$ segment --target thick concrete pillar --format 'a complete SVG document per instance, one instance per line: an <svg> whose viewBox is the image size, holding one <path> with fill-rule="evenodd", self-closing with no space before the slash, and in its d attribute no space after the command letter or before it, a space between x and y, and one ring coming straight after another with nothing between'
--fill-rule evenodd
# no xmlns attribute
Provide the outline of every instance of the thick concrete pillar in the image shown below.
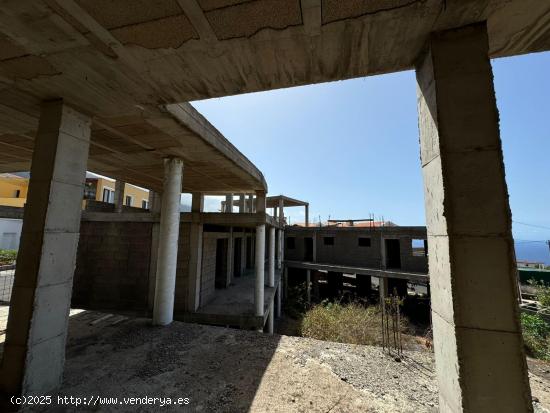
<svg viewBox="0 0 550 413"><path fill-rule="evenodd" d="M115 212L119 213L123 211L122 210L124 205L124 198L125 182L120 180L116 180L115 182L114 201L115 208Z"/></svg>
<svg viewBox="0 0 550 413"><path fill-rule="evenodd" d="M254 211L254 199L253 195L249 195L248 198L248 211L246 212L253 213Z"/></svg>
<svg viewBox="0 0 550 413"><path fill-rule="evenodd" d="M2 392L6 394L41 395L51 393L61 384L65 355L65 346L75 264L79 235L82 204L90 139L90 118L65 105L60 101L43 103L33 151L29 189L24 212L23 226L8 320L0 381Z"/></svg>
<svg viewBox="0 0 550 413"><path fill-rule="evenodd" d="M173 321L174 300L177 260L180 217L180 201L182 180L183 162L176 158L164 159L164 174L159 240L154 306L153 311L153 325L167 325Z"/></svg>
<svg viewBox="0 0 550 413"><path fill-rule="evenodd" d="M282 266L283 256L284 252L283 249L284 231L278 228L277 233L277 269L281 270Z"/></svg>
<svg viewBox="0 0 550 413"><path fill-rule="evenodd" d="M243 235L241 239L241 259L240 274L243 276L246 268L246 262L247 256L246 258L247 233L245 229L243 227L242 232L243 230Z"/></svg>
<svg viewBox="0 0 550 413"><path fill-rule="evenodd" d="M232 281L233 277L233 264L234 250L233 246L234 242L233 235L233 227L230 228L228 236L227 251L226 263L227 261L226 284L228 288Z"/></svg>
<svg viewBox="0 0 550 413"><path fill-rule="evenodd" d="M305 226L308 227L309 227L309 204L306 204L305 207Z"/></svg>
<svg viewBox="0 0 550 413"><path fill-rule="evenodd" d="M388 296L389 294L388 278L384 278L380 277L379 279L378 277L379 285L379 298L381 304Z"/></svg>
<svg viewBox="0 0 550 413"><path fill-rule="evenodd" d="M276 298L275 296L276 302L276 317L279 318L281 317L282 313L282 296L281 298L282 292L282 280L280 280L278 287L276 291Z"/></svg>
<svg viewBox="0 0 550 413"><path fill-rule="evenodd" d="M308 269L306 271L306 300L308 304L311 303L311 271L312 270Z"/></svg>
<svg viewBox="0 0 550 413"><path fill-rule="evenodd" d="M274 303L272 299L269 306L269 311L267 321L267 333L271 335L274 334Z"/></svg>
<svg viewBox="0 0 550 413"><path fill-rule="evenodd" d="M275 228L270 226L269 231L269 241L268 264L268 287L274 287L275 283Z"/></svg>
<svg viewBox="0 0 550 413"><path fill-rule="evenodd" d="M278 207L279 211L278 216L280 225L284 225L284 202L282 198L280 199L279 200L279 205Z"/></svg>
<svg viewBox="0 0 550 413"><path fill-rule="evenodd" d="M233 209L233 194L227 194L226 197L225 204L225 208L224 212L228 213L232 213Z"/></svg>
<svg viewBox="0 0 550 413"><path fill-rule="evenodd" d="M255 258L255 293L254 297L255 307L255 314L258 316L263 316L264 312L264 290L265 278L264 269L265 265L264 261L265 249L265 225L259 225L256 227Z"/></svg>
<svg viewBox="0 0 550 413"><path fill-rule="evenodd" d="M192 207L191 205L192 221L190 227L190 241L189 246L190 250L189 267L188 296L187 311L194 312L200 307L200 279L202 267L203 226L200 220L200 213L202 212L204 204L204 197L202 193L192 193Z"/></svg>
<svg viewBox="0 0 550 413"><path fill-rule="evenodd" d="M265 242L266 236L265 231L265 224L261 224L256 227L255 248L255 276L256 274L255 283L255 311L257 316L263 316L264 312L264 295L265 273ZM258 215L265 215L265 192L261 191L257 191L257 209Z"/></svg>
<svg viewBox="0 0 550 413"><path fill-rule="evenodd" d="M245 203L246 197L245 199L245 194L240 194L239 197L238 212L240 213L244 213L245 211Z"/></svg>
<svg viewBox="0 0 550 413"><path fill-rule="evenodd" d="M514 248L511 230L511 216L505 179L492 70L488 55L488 41L486 23L480 23L458 29L432 34L425 53L417 63L419 125L427 223L434 345L441 411L452 412L532 412L531 399L521 332L517 299Z"/></svg>

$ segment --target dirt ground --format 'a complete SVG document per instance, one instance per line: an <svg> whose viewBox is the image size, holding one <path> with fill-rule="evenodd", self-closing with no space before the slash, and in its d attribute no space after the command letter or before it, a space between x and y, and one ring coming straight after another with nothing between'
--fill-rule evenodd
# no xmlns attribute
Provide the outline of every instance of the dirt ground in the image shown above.
<svg viewBox="0 0 550 413"><path fill-rule="evenodd" d="M140 412L159 411L159 400L156 404L126 405L129 397L188 398L188 404L181 406L164 406L163 411L228 412L428 412L437 411L437 386L435 381L433 356L429 351L407 352L400 363L377 347L349 345L302 338L276 335L272 336L254 332L173 322L169 327L153 327L147 319L130 319L119 316L85 311L71 315L64 381L60 396L81 397L80 401L95 405L58 405L56 400L51 406L23 410L55 412L107 411ZM541 411L550 406L550 364L530 360L530 375L536 410ZM118 398L115 405L101 404L97 397Z"/></svg>

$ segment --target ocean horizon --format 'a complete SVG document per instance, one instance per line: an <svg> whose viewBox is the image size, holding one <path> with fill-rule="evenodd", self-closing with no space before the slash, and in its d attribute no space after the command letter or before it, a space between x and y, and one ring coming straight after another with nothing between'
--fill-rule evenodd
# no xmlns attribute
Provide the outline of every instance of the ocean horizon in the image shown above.
<svg viewBox="0 0 550 413"><path fill-rule="evenodd" d="M521 242L515 242L516 260L526 260L531 261L542 262L546 265L550 265L550 252L549 248L547 244L542 242Z"/></svg>

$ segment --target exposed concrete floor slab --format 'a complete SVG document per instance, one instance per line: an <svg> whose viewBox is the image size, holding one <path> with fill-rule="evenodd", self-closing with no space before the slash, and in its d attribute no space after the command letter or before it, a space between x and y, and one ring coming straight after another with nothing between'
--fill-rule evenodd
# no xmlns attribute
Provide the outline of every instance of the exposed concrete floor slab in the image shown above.
<svg viewBox="0 0 550 413"><path fill-rule="evenodd" d="M433 355L428 352L407 352L403 362L397 362L376 347L350 345L286 336L271 336L253 332L175 322L168 327L153 327L148 319L135 319L89 311L75 312L71 316L64 381L60 395L80 397L189 397L191 402L185 407L163 407L164 411L232 412L426 412L437 411L437 386L433 372ZM545 374L547 363L539 363L530 375L533 394L541 402L534 404L539 412L550 406L550 375ZM63 407L53 405L40 411L56 412L61 411L158 411L159 405ZM0 307L3 315L9 307Z"/></svg>

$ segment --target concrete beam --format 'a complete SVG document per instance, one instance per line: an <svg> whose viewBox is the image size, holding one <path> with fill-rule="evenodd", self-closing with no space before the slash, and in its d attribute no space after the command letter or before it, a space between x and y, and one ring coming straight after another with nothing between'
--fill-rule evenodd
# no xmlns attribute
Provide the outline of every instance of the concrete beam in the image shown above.
<svg viewBox="0 0 550 413"><path fill-rule="evenodd" d="M532 406L518 310L514 248L511 230L511 218L504 169L492 72L489 56L487 28L484 22L456 29L432 34L429 39L426 52L418 61L417 70L419 123L428 238L432 315L440 410L451 412L531 412Z"/></svg>
<svg viewBox="0 0 550 413"><path fill-rule="evenodd" d="M31 175L10 308L0 382L3 393L9 394L40 395L52 392L61 384L65 354L65 345L80 225L80 220L90 138L91 119L64 105L62 101L46 102L42 107L31 167Z"/></svg>

